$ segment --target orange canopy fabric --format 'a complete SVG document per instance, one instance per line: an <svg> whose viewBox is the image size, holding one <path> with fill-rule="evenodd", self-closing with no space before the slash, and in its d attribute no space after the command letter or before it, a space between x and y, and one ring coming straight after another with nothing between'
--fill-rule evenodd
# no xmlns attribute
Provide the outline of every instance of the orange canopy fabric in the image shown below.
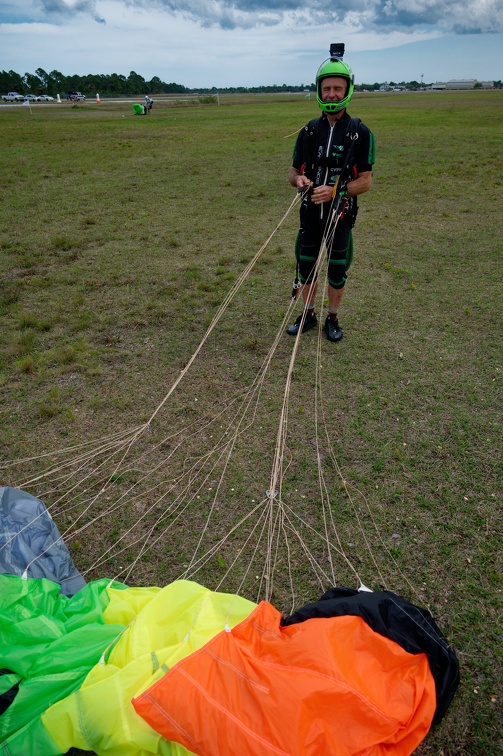
<svg viewBox="0 0 503 756"><path fill-rule="evenodd" d="M410 654L396 643L373 631L361 617L313 618L299 624L281 627L281 613L267 602L262 602L246 619L230 631L221 632L199 650L179 662L153 686L132 701L136 711L160 734L201 756L309 756L385 756L409 756L428 733L436 706L435 685L425 653Z"/></svg>

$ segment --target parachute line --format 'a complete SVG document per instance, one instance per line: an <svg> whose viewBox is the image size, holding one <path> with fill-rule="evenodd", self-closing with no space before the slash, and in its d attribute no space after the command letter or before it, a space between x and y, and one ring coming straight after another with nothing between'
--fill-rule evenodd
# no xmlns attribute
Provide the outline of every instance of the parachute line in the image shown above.
<svg viewBox="0 0 503 756"><path fill-rule="evenodd" d="M254 481L259 489L267 491L265 498L254 499L246 492L237 505L228 484L234 474L234 457L246 448L247 433L254 432L263 411L267 383L278 349L284 342L284 331L298 303L291 299L274 337L249 384L234 395L216 399L210 410L197 412L194 418L164 435L160 413L193 366L223 316L277 231L300 200L298 193L283 216L227 293L193 354L145 423L88 442L32 457L0 464L0 469L11 469L22 464L50 461L47 469L15 485L38 490L38 495L51 502L46 509L64 525L59 539L77 546L81 537L94 539L94 549L101 554L84 568L81 574L92 577L105 568L117 578L134 584L136 571L152 554L152 563L162 563L168 542L179 543L180 563L169 570L172 578L192 579L204 570L213 575L217 591L231 583L234 596L247 594L270 601L275 595L290 593L292 612L299 600L298 581L299 560L308 565L317 588L324 590L339 583L342 568L347 569L361 590L367 590L340 533L341 524L333 499L335 477L352 513L352 527L356 527L379 584L386 586L385 572L391 568L414 589L385 544L365 495L353 487L342 473L332 441L334 421L328 422L323 391L323 348L320 328L317 335L313 395L314 436L313 443L318 491L315 506L303 506L287 477L295 473L295 456L290 448L293 375L301 347L301 329L292 343L275 430L264 439L273 450L269 478ZM319 277L325 266L338 219L338 203L335 199L312 275ZM368 516L386 559L379 558L364 521ZM197 519L191 544L184 542L187 521ZM49 552L55 541L26 565L25 576L36 561ZM24 532L24 528L0 548L4 548ZM327 281L324 275L323 300L327 295Z"/></svg>

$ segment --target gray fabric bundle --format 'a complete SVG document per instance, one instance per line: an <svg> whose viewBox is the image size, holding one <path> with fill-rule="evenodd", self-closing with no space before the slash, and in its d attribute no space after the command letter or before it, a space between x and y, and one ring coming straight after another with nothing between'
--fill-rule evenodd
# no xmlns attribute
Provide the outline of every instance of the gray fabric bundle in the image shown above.
<svg viewBox="0 0 503 756"><path fill-rule="evenodd" d="M57 527L42 501L22 490L7 486L0 488L0 574L9 574L22 576L29 564L27 576L31 578L46 578L61 585L61 594L71 596L87 583L77 570Z"/></svg>

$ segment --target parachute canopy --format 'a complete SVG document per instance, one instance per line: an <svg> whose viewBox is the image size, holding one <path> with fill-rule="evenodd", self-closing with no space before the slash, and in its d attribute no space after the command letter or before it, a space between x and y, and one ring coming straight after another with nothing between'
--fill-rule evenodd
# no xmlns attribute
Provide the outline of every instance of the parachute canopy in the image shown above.
<svg viewBox="0 0 503 756"><path fill-rule="evenodd" d="M391 593L336 592L286 618L267 601L258 605L232 594L212 592L194 582L181 580L164 587L133 588L103 579L88 583L73 597L62 595L56 582L0 574L0 741L12 756L34 753L57 756L75 747L113 756L190 753L223 756L234 754L326 754L389 753L410 755L447 708L458 683L458 663L429 614Z"/></svg>

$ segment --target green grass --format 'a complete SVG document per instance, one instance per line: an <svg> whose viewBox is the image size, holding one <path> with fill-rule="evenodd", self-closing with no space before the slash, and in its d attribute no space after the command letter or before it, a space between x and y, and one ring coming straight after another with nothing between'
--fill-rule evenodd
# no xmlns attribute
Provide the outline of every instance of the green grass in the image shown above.
<svg viewBox="0 0 503 756"><path fill-rule="evenodd" d="M291 568L297 606L322 594L307 554L329 571L328 553L308 528L322 528L316 448L314 385L320 385L327 434L345 484L337 472L323 428L318 428L326 485L341 547L367 586L384 586L430 609L460 657L462 683L447 716L419 749L420 755L497 754L501 748L501 480L501 259L502 180L496 167L502 146L501 92L356 95L350 112L361 117L377 135L377 158L373 190L362 199L355 233L356 253L341 311L345 339L336 346L321 341L321 378L315 379L316 332L303 336L293 374L282 499L306 520L303 535L309 553L291 536ZM235 97L217 106L155 106L149 118L134 117L129 105L105 103L1 111L2 179L0 210L0 464L4 464L2 484L20 484L57 460L76 456L54 452L146 423L189 361L224 297L284 214L294 195L286 180L296 131L317 112L313 100ZM152 546L127 576L131 585L163 584L175 578L188 563L213 508L200 553L218 542L269 489L279 413L293 340L281 338L257 402L249 407L229 461L215 459L215 468L198 463L231 430L240 396L253 382L288 309L294 272L293 246L298 220L295 208L267 247L183 381L118 470L118 457L101 472L89 461L78 472L91 477L52 513L62 531L75 519L75 510L106 482L106 490L88 520L118 501L121 505L80 534L65 539L88 579L114 574L137 554L138 543L94 569L95 559L130 527ZM256 599L263 552L252 552L258 536L250 520L218 548L196 578L212 588L230 571L225 587ZM285 552L281 547L272 598L280 610L290 611L292 599ZM331 551L337 583L353 587L357 582L345 559ZM74 483L73 478L54 493L49 482L29 487L49 505ZM167 509L179 494L189 504L178 521ZM10 461L45 453L50 457L10 467ZM190 485L180 476L195 463ZM155 540L171 517L168 537Z"/></svg>

